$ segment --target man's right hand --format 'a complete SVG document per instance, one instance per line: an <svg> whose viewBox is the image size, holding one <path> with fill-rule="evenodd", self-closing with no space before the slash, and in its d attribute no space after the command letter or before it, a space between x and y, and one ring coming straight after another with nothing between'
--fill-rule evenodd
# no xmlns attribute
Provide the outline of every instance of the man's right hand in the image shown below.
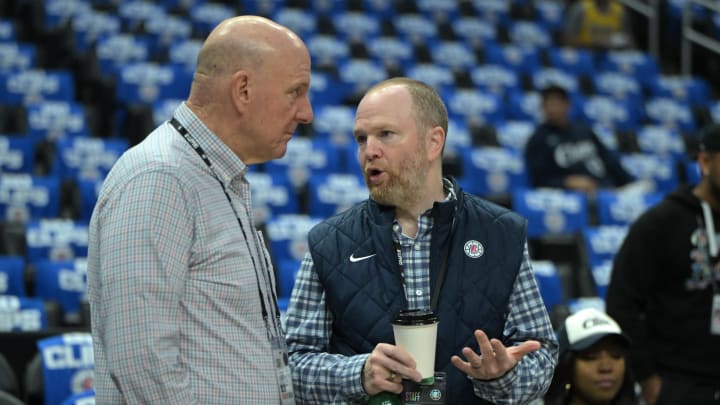
<svg viewBox="0 0 720 405"><path fill-rule="evenodd" d="M379 343L372 351L364 364L362 380L363 387L368 395L374 395L383 391L388 392L401 393L403 388L402 381L403 378L409 379L419 382L423 379L420 373L416 368L416 362L407 351L400 347L384 343Z"/></svg>

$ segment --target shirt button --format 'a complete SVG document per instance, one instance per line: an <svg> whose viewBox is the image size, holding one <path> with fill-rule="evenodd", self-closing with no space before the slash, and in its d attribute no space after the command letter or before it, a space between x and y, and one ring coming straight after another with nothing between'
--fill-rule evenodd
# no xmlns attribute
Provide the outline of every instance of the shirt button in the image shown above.
<svg viewBox="0 0 720 405"><path fill-rule="evenodd" d="M399 224L395 224L393 225L393 229L395 232L399 232L400 230L400 226Z"/></svg>
<svg viewBox="0 0 720 405"><path fill-rule="evenodd" d="M421 289L417 289L415 292L416 296L422 296L423 293Z"/></svg>
<svg viewBox="0 0 720 405"><path fill-rule="evenodd" d="M421 247L420 244L415 244L414 247L415 250L418 251L422 248Z"/></svg>

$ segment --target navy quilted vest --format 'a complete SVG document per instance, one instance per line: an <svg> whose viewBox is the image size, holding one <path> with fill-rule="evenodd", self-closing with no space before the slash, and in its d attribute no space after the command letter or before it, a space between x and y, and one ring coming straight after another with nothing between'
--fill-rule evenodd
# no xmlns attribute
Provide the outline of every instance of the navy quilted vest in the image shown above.
<svg viewBox="0 0 720 405"><path fill-rule="evenodd" d="M450 357L466 346L479 351L472 331L480 328L489 336L501 339L511 291L521 263L526 227L525 220L510 211L465 193L455 184L457 202L436 203L432 211L435 223L432 233L430 285L434 287L439 268L449 243L452 247L438 303L439 328L436 356L436 370L447 372L448 395L445 401L449 404L479 404L485 402L474 395L471 381L450 363ZM380 342L395 343L390 322L392 315L407 307L392 239L392 223L394 219L394 208L379 205L371 201L366 201L331 218L312 229L308 236L315 268L326 293L327 304L334 317L330 352L351 355L370 352ZM480 257L472 258L464 252L467 241L479 241L484 250ZM370 259L351 263L349 256L361 257L373 254ZM453 215L457 219L452 237L448 236Z"/></svg>

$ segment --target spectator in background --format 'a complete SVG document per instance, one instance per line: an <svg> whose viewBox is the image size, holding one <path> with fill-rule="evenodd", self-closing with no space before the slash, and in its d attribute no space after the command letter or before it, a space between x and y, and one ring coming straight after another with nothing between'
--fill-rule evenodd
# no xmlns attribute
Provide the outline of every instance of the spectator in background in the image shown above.
<svg viewBox="0 0 720 405"><path fill-rule="evenodd" d="M524 403L545 393L556 362L557 342L531 269L526 239L526 223L519 215L464 192L454 180L443 176L441 162L447 132L448 114L440 96L426 84L406 78L397 78L379 83L367 91L357 109L354 131L360 163L371 198L316 225L308 234L309 250L300 266L287 315L288 343L296 393L300 403L324 404L367 403L367 396L384 391L401 393L403 378L419 381L421 376L408 352L394 344L391 316L403 309L432 309L439 317L435 370L447 373L446 404Z"/></svg>
<svg viewBox="0 0 720 405"><path fill-rule="evenodd" d="M695 186L684 186L666 197L663 201L640 216L632 225L615 258L606 298L608 313L615 318L632 340L631 352L635 373L642 386L644 399L648 405L675 404L720 404L720 264L718 260L718 230L720 226L720 124L713 124L700 132L701 145L697 160L703 178Z"/></svg>
<svg viewBox="0 0 720 405"><path fill-rule="evenodd" d="M585 308L567 317L558 332L560 348L558 365L555 370L552 382L544 400L545 405L591 404L598 405L633 405L639 403L635 391L635 382L632 376L628 354L629 340L622 332L618 324L606 314L594 308Z"/></svg>
<svg viewBox="0 0 720 405"><path fill-rule="evenodd" d="M525 148L525 160L531 186L536 187L560 188L592 193L601 188L617 188L631 183L634 179L621 165L618 158L602 143L589 126L583 123L570 121L570 98L566 89L557 85L551 85L541 90L541 105L545 121L539 125L529 139Z"/></svg>
<svg viewBox="0 0 720 405"><path fill-rule="evenodd" d="M634 47L634 43L629 28L629 16L621 3L616 0L577 0L568 7L564 36L565 45L600 50L607 50Z"/></svg>
<svg viewBox="0 0 720 405"><path fill-rule="evenodd" d="M273 270L261 236L254 228L247 166L282 157L298 123L311 123L313 115L308 96L312 60L302 40L290 30L263 17L241 16L224 20L210 33L200 50L189 98L177 108L170 122L163 123L140 143L123 154L105 180L91 219L89 238L88 277L95 362L95 389L98 404L250 404L294 404L286 346L275 295Z"/></svg>

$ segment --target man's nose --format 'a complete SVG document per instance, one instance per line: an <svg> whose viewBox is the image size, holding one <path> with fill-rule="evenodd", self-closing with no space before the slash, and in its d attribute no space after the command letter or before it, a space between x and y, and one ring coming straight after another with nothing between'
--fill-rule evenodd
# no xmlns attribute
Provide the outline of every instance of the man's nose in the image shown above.
<svg viewBox="0 0 720 405"><path fill-rule="evenodd" d="M303 102L298 110L296 117L298 121L304 124L309 124L313 121L314 115L312 107L308 97L305 97Z"/></svg>

